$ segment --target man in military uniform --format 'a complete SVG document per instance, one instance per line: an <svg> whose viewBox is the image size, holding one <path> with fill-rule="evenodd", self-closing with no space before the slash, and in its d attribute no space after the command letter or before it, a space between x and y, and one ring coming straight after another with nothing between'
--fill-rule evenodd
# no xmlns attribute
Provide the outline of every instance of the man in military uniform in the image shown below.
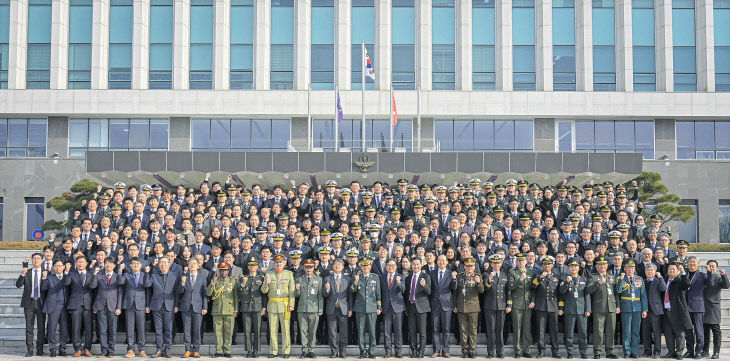
<svg viewBox="0 0 730 361"><path fill-rule="evenodd" d="M291 313L294 309L295 299L295 286L293 274L289 271L285 270L286 258L284 255L280 254L274 257L275 267L273 271L267 272L264 279L264 283L261 288L261 293L268 295L268 302L265 309L268 313L270 342L270 357L275 357L278 353L278 336L279 328L281 328L282 342L282 352L285 359L289 357L291 345L289 328Z"/></svg>
<svg viewBox="0 0 730 361"><path fill-rule="evenodd" d="M488 357L495 357L495 351L498 358L503 357L503 347L504 342L503 333L507 303L510 298L510 291L507 285L509 281L508 272L502 269L503 256L499 254L494 254L489 257L490 267L484 271L483 276L485 280L485 292L483 310L486 322L486 339L487 343Z"/></svg>
<svg viewBox="0 0 730 361"><path fill-rule="evenodd" d="M305 274L296 279L295 288L295 296L298 297L298 323L301 337L302 353L300 358L315 358L314 350L317 326L319 321L319 317L323 315L324 302L322 292L323 283L321 278L314 274L315 261L309 259L304 262L304 268Z"/></svg>
<svg viewBox="0 0 730 361"><path fill-rule="evenodd" d="M645 286L643 280L640 276L635 275L635 259L628 259L624 264L624 272L616 283L615 290L617 295L620 299L619 303L623 338L622 342L624 350L624 357L637 358L640 335L641 320L647 317L648 305L648 300Z"/></svg>
<svg viewBox="0 0 730 361"><path fill-rule="evenodd" d="M264 298L261 292L261 288L264 282L264 274L258 271L258 262L254 256L251 256L247 264L248 270L248 275L241 278L240 310L243 322L244 343L248 358L257 358L260 350L260 334L261 318L264 314Z"/></svg>
<svg viewBox="0 0 730 361"><path fill-rule="evenodd" d="M564 321L565 331L564 338L568 358L572 358L572 354L574 347L573 337L576 324L578 329L578 338L579 352L582 359L586 359L587 349L587 318L591 312L591 298L590 294L586 292L587 278L580 276L580 261L574 257L568 263L569 274L564 277L561 281L559 291L562 295L563 301L559 301L559 309L558 314L564 316Z"/></svg>
<svg viewBox="0 0 730 361"><path fill-rule="evenodd" d="M554 263L552 256L546 256L542 261L543 272L539 276L535 278L533 282L535 304L536 318L538 330L538 358L541 358L546 347L544 341L546 322L549 329L552 357L555 358L560 358L558 351L558 314L558 291L559 279L552 271Z"/></svg>
<svg viewBox="0 0 730 361"><path fill-rule="evenodd" d="M513 339L516 359L522 356L530 357L531 331L531 322L532 310L535 306L532 286L535 275L532 269L527 268L526 254L520 252L516 257L516 267L509 271L509 280L508 284L511 294L511 300L508 300L506 312L511 314L513 333Z"/></svg>
<svg viewBox="0 0 730 361"><path fill-rule="evenodd" d="M362 259L360 263L362 274L355 274L351 288L351 290L354 294L354 303L353 310L356 315L358 334L358 342L360 349L360 358L375 358L373 352L376 342L375 326L377 315L381 314L381 295L380 282L378 276L370 272L371 268L372 260L368 259ZM366 328L369 335L369 344L365 345L365 336Z"/></svg>
<svg viewBox="0 0 730 361"><path fill-rule="evenodd" d="M593 338L594 358L600 358L601 350L605 342L605 346L607 357L613 359L619 358L613 352L616 317L616 313L621 311L617 306L615 292L615 278L610 274L606 274L608 261L603 255L595 260L596 269L596 273L592 274L585 291L591 295L591 308L593 316Z"/></svg>
<svg viewBox="0 0 730 361"><path fill-rule="evenodd" d="M212 312L216 341L216 353L211 357L219 357L224 356L231 359L230 351L232 339L234 318L237 314L238 298L238 283L236 279L229 277L230 265L224 262L220 262L217 267L219 275L215 275L212 281L207 288L206 293L213 300Z"/></svg>
<svg viewBox="0 0 730 361"><path fill-rule="evenodd" d="M464 260L464 272L458 275L456 271L452 272L452 278L457 281L455 311L458 316L458 320L463 358L475 358L477 330L478 322L478 313L480 310L479 298L480 294L484 292L484 285L480 276L476 271L476 260L472 258L468 258Z"/></svg>

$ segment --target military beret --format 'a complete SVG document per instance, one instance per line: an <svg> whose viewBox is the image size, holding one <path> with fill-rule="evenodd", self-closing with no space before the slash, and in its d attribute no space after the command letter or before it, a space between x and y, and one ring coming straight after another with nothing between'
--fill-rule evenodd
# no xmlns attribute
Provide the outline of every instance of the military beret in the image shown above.
<svg viewBox="0 0 730 361"><path fill-rule="evenodd" d="M220 262L217 268L220 270L226 270L230 269L230 266L225 262Z"/></svg>

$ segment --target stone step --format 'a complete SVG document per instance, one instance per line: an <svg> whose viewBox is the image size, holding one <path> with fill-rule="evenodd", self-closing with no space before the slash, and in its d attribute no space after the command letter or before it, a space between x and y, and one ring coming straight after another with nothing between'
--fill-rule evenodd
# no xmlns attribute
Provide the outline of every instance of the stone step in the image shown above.
<svg viewBox="0 0 730 361"><path fill-rule="evenodd" d="M12 314L23 315L24 313L23 309L24 308L20 307L20 302L16 302L18 303L0 303L0 314Z"/></svg>

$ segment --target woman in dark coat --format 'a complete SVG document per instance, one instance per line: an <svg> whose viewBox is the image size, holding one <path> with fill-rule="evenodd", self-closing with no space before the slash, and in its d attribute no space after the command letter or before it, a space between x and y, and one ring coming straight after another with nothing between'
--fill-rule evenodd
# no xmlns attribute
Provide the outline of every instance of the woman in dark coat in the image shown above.
<svg viewBox="0 0 730 361"><path fill-rule="evenodd" d="M714 279L704 290L704 303L705 307L704 324L704 330L705 340L702 357L709 357L710 335L710 331L712 331L713 351L712 359L718 359L721 346L722 335L720 327L721 319L721 293L723 289L730 289L730 281L727 276L725 270L718 270L718 265L716 260L711 260L706 263L710 266L710 270Z"/></svg>

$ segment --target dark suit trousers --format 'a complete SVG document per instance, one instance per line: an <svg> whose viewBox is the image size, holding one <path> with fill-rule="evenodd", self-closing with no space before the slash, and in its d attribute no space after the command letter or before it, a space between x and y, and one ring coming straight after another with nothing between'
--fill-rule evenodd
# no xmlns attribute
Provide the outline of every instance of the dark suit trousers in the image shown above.
<svg viewBox="0 0 730 361"><path fill-rule="evenodd" d="M184 342L186 351L195 352L199 352L200 349L201 339L202 314L194 312L191 307L189 310L182 312L182 318L184 334Z"/></svg>
<svg viewBox="0 0 730 361"><path fill-rule="evenodd" d="M134 350L136 344L138 352L144 350L145 346L145 323L146 313L144 310L140 311L133 309L128 309L124 311L126 320L127 348L129 350Z"/></svg>
<svg viewBox="0 0 730 361"><path fill-rule="evenodd" d="M449 353L449 348L451 321L452 310L444 311L439 307L438 309L433 309L431 313L433 317L433 352L440 352Z"/></svg>
<svg viewBox="0 0 730 361"><path fill-rule="evenodd" d="M391 310L384 314L383 312L385 341L384 346L386 353L391 352L400 353L402 349L403 337L402 329L403 321L403 312L396 313Z"/></svg>
<svg viewBox="0 0 730 361"><path fill-rule="evenodd" d="M348 319L347 315L343 315L340 307L335 307L333 314L328 314L326 318L327 320L327 325L329 334L330 346L332 352L339 352L344 355L348 342Z"/></svg>
<svg viewBox="0 0 730 361"><path fill-rule="evenodd" d="M564 324L565 328L564 339L567 353L571 355L574 348L573 338L576 326L577 324L578 334L578 342L580 355L587 353L587 343L588 339L587 332L587 318L585 315L569 314L564 314Z"/></svg>
<svg viewBox="0 0 730 361"><path fill-rule="evenodd" d="M502 355L504 345L503 330L505 322L505 316L506 314L504 310L483 310L485 321L486 330L485 331L487 345L488 355L494 355L496 350L496 355Z"/></svg>
<svg viewBox="0 0 730 361"><path fill-rule="evenodd" d="M92 345L92 337L93 339L92 330L92 310L85 310L82 305L81 308L71 310L72 328L72 334L73 346L75 351L84 350L90 350ZM83 344L82 346L81 333L82 328L84 331L84 335Z"/></svg>
<svg viewBox="0 0 730 361"><path fill-rule="evenodd" d="M368 351L371 353L373 352L376 344L375 323L378 315L374 312L371 313L367 312L356 312L355 314L357 323L358 335L358 339L359 347L361 352ZM367 345L365 342L365 333L367 332L369 336L369 341Z"/></svg>
<svg viewBox="0 0 730 361"><path fill-rule="evenodd" d="M704 345L705 341L704 330L704 312L690 312L690 316L693 326L693 328L686 331L687 348L689 352L698 353L702 352Z"/></svg>
<svg viewBox="0 0 730 361"><path fill-rule="evenodd" d="M713 345L713 353L718 353L720 352L722 337L720 326L719 324L704 324L705 344L702 352L709 353L709 339L711 334Z"/></svg>
<svg viewBox="0 0 730 361"><path fill-rule="evenodd" d="M407 308L408 316L408 323L411 351L421 352L425 352L426 338L426 333L427 313L419 313L416 308L416 304L408 304Z"/></svg>
<svg viewBox="0 0 730 361"><path fill-rule="evenodd" d="M117 317L113 311L109 311L106 307L97 311L98 325L100 332L100 346L102 353L110 352L113 353L116 340L117 321Z"/></svg>
<svg viewBox="0 0 730 361"><path fill-rule="evenodd" d="M156 335L156 343L157 351L170 351L172 344L173 312L165 310L163 309L156 311L152 311Z"/></svg>
<svg viewBox="0 0 730 361"><path fill-rule="evenodd" d="M549 329L549 334L551 345L551 351L556 354L558 350L558 331L557 326L558 318L557 312L535 311L538 330L538 351L542 351L546 349L545 343L544 342L546 325Z"/></svg>
<svg viewBox="0 0 730 361"><path fill-rule="evenodd" d="M665 334L667 348L669 353L680 353L684 352L685 344L685 331L679 320L675 322L672 322L672 313L677 311L665 310L665 313L663 327ZM675 315L675 318L679 316Z"/></svg>
<svg viewBox="0 0 730 361"><path fill-rule="evenodd" d="M643 319L642 326L642 338L644 341L644 352L653 352L653 354L658 354L661 350L661 325L662 315L656 315L649 310L647 318Z"/></svg>
<svg viewBox="0 0 730 361"><path fill-rule="evenodd" d="M260 350L260 341L261 311L255 312L242 312L241 314L243 322L243 329L245 345L245 351L254 352L258 353Z"/></svg>
<svg viewBox="0 0 730 361"><path fill-rule="evenodd" d="M42 311L41 300L31 300L32 307L28 308L24 308L26 331L26 342L27 350L31 351L33 348L33 343L34 321L38 330L36 347L38 351L42 351L45 335L46 316Z"/></svg>
<svg viewBox="0 0 730 361"><path fill-rule="evenodd" d="M61 307L56 307L56 310L48 314L48 339L49 349L53 352L55 352L57 348L64 351L68 340L68 328L67 324L68 320L68 313L65 307L59 306ZM60 334L60 344L56 332L57 328Z"/></svg>

